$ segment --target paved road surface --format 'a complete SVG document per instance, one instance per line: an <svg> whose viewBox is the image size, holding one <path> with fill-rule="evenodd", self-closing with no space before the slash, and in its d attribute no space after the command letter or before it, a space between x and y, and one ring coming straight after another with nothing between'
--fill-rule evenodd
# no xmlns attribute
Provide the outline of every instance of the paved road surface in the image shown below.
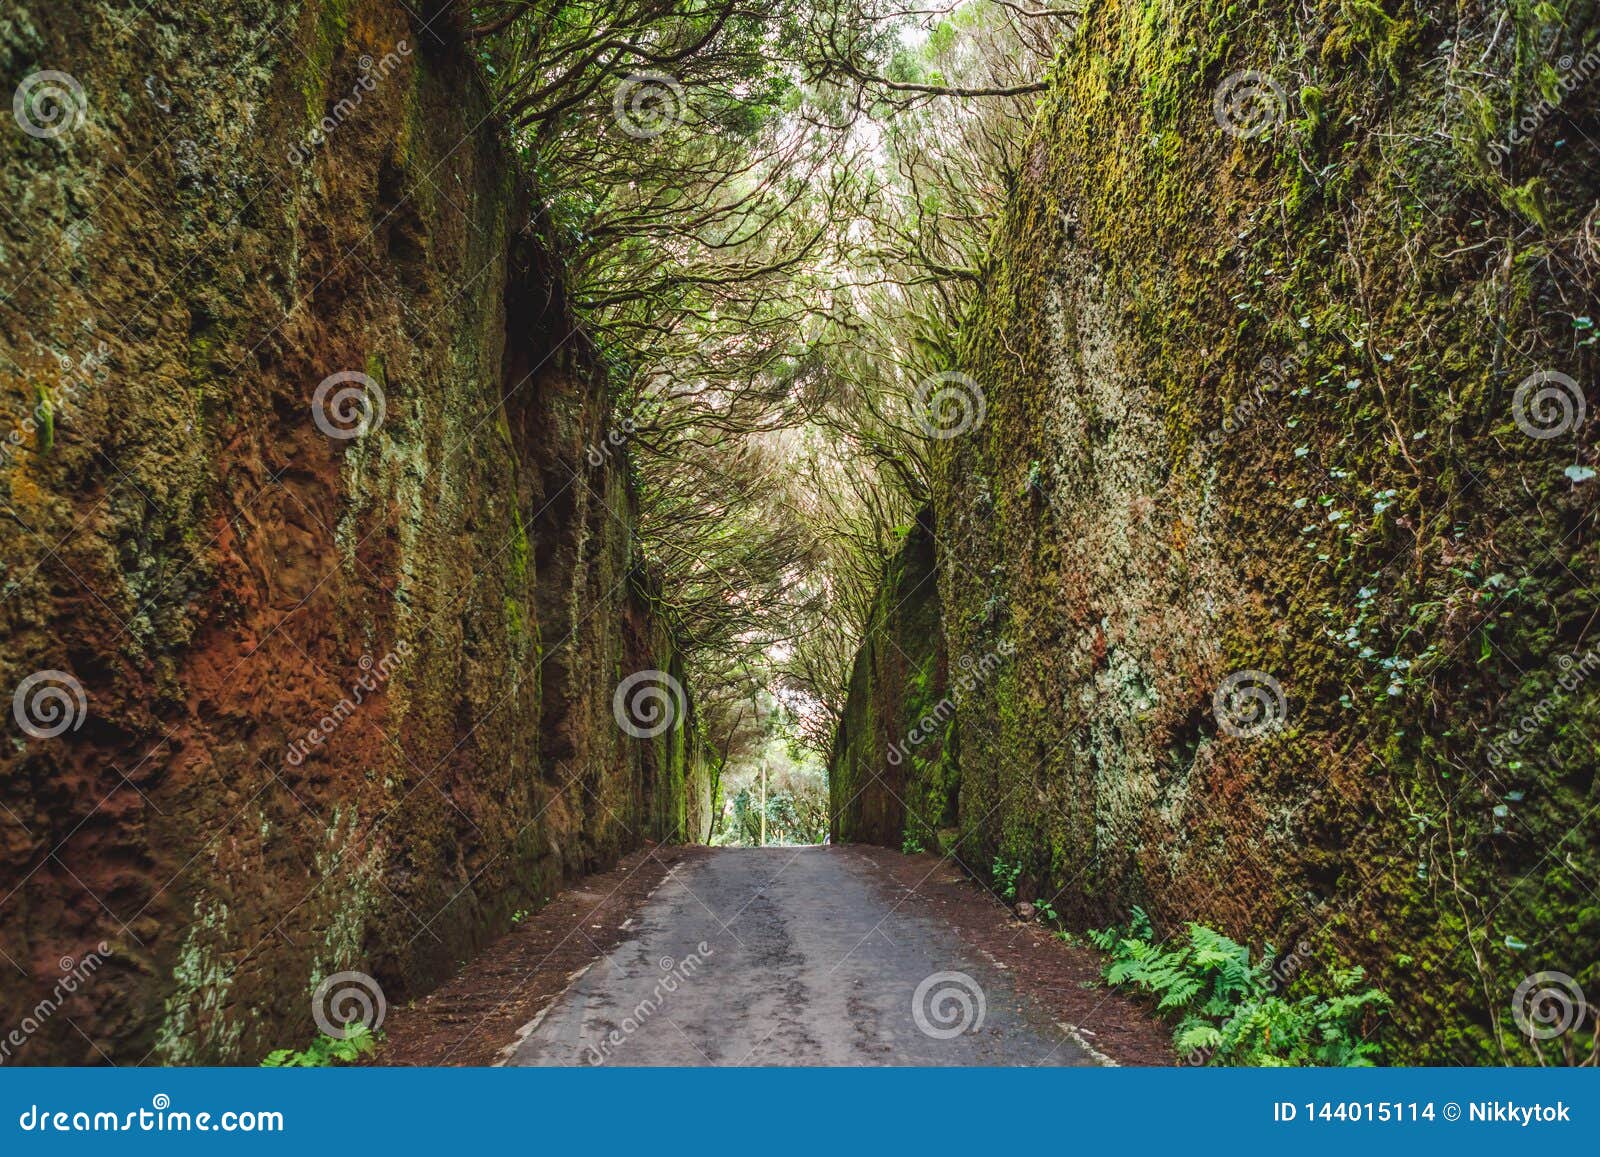
<svg viewBox="0 0 1600 1157"><path fill-rule="evenodd" d="M1016 993L1005 975L942 923L917 914L914 900L897 908L871 880L872 865L843 846L814 848L720 849L677 866L634 921L633 936L587 970L545 1013L510 1060L515 1065L1080 1065L1092 1062L1036 1004Z"/></svg>

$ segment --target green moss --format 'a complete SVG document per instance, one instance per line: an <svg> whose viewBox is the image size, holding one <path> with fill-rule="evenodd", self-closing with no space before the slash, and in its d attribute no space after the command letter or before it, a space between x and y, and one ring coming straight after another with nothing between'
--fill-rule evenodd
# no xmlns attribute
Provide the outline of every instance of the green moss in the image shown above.
<svg viewBox="0 0 1600 1157"><path fill-rule="evenodd" d="M1509 210L1526 218L1543 228L1549 228L1551 224L1551 211L1547 198L1547 186L1541 177L1531 177L1518 186L1504 185L1500 190L1502 204Z"/></svg>
<svg viewBox="0 0 1600 1157"><path fill-rule="evenodd" d="M526 580L531 556L531 545L521 516L520 509L513 505L512 514L514 529L510 551L510 576L514 582L522 582Z"/></svg>
<svg viewBox="0 0 1600 1157"><path fill-rule="evenodd" d="M1361 63L1384 70L1395 84L1402 81L1402 55L1416 44L1419 34L1419 26L1410 20L1391 17L1377 0L1339 0L1334 26L1322 44L1323 59L1332 64L1346 65Z"/></svg>
<svg viewBox="0 0 1600 1157"><path fill-rule="evenodd" d="M1280 12L1096 2L1058 69L1029 146L1044 158L1005 209L985 295L961 333L961 364L986 387L989 421L970 437L939 447L935 463L943 631L952 656L980 650L999 633L1018 640L1017 661L958 709L955 787L966 852L1020 863L1075 921L1104 923L1132 903L1281 944L1312 931L1330 969L1358 963L1397 997L1399 1059L1531 1059L1504 1030L1511 989L1538 967L1592 977L1597 908L1539 864L1553 844L1577 880L1600 881L1593 840L1569 837L1571 819L1592 809L1597 690L1572 693L1538 742L1551 754L1491 768L1487 743L1549 693L1549 681L1524 678L1580 647L1592 609L1579 580L1600 562L1581 533L1593 499L1562 472L1581 443L1526 438L1511 420L1513 387L1537 367L1594 380L1594 350L1572 341L1573 296L1552 274L1557 246L1536 235L1587 212L1593 148L1573 141L1512 188L1484 176L1481 143L1505 115L1499 95L1446 116L1440 40L1461 34L1450 14L1368 3L1323 5L1328 31L1312 43ZM1217 131L1210 98L1223 74L1287 60L1298 98L1274 136L1242 142ZM1277 673L1285 684L1294 727L1274 740L1245 745L1218 734L1209 695L1222 675L1247 668ZM1535 75L1519 31L1510 76ZM1484 29L1456 49L1475 60L1491 50ZM866 686L882 709L883 663L872 659ZM912 784L930 785L938 760L914 763ZM907 699L923 697L920 664L904 678ZM1440 122L1459 124L1462 140L1441 139ZM1210 52L1219 16L1230 36ZM1423 965L1396 965L1397 944ZM877 716L850 722L891 731Z"/></svg>
<svg viewBox="0 0 1600 1157"><path fill-rule="evenodd" d="M899 551L888 564L853 671L845 715L830 759L829 786L835 839L874 842L900 848L911 835L924 847L938 846L938 830L954 817L954 765L945 758L953 706L941 637L932 526L926 513L908 528Z"/></svg>
<svg viewBox="0 0 1600 1157"><path fill-rule="evenodd" d="M35 446L39 453L48 453L54 446L54 408L49 388L42 383L35 383L36 404L32 413L35 420Z"/></svg>

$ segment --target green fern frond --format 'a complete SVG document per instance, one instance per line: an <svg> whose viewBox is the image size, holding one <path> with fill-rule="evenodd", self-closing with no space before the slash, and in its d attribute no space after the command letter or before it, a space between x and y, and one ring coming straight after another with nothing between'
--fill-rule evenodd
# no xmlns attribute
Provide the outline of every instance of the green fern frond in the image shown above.
<svg viewBox="0 0 1600 1157"><path fill-rule="evenodd" d="M1248 946L1202 924L1188 923L1186 935L1170 944L1155 941L1150 919L1142 909L1134 908L1125 933L1117 926L1088 933L1089 940L1108 955L1102 974L1110 985L1138 990L1154 1001L1156 1009L1177 1019L1173 1045L1181 1054L1207 1050L1213 1063L1260 1066L1309 1065L1371 1066L1381 1057L1381 1045L1367 1034L1393 1003L1384 993L1363 985L1366 974L1358 967L1332 971L1323 989L1328 995L1308 995L1291 1002L1277 993L1273 970L1276 952L1269 944L1254 962Z"/></svg>

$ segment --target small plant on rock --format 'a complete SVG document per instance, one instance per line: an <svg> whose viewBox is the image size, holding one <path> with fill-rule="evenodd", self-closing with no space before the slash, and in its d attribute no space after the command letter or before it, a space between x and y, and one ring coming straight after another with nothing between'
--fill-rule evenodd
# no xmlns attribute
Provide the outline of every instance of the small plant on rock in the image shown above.
<svg viewBox="0 0 1600 1157"><path fill-rule="evenodd" d="M343 1039L322 1033L304 1050L281 1049L270 1052L259 1067L326 1067L354 1063L375 1051L378 1038L363 1024L355 1022L348 1027Z"/></svg>
<svg viewBox="0 0 1600 1157"><path fill-rule="evenodd" d="M1009 863L1002 858L996 856L991 869L995 888L1006 901L1015 901L1017 894L1017 881L1022 869L1021 862Z"/></svg>

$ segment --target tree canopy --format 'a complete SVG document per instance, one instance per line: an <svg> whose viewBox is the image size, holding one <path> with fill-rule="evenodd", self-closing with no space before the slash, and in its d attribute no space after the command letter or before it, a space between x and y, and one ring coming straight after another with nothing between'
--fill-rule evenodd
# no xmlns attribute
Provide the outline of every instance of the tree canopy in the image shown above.
<svg viewBox="0 0 1600 1157"><path fill-rule="evenodd" d="M929 410L950 400L928 386L959 374L949 340L979 283L993 213L1017 175L1034 95L1075 20L1075 8L1012 0L964 0L916 8L882 0L611 0L490 0L470 8L470 28L500 111L540 195L535 226L562 262L574 309L611 373L617 416L626 426L640 503L640 534L686 651L710 738L726 758L741 733L740 713L759 689L785 697L785 715L806 744L825 752L844 701L851 663L883 565L928 497Z"/></svg>

